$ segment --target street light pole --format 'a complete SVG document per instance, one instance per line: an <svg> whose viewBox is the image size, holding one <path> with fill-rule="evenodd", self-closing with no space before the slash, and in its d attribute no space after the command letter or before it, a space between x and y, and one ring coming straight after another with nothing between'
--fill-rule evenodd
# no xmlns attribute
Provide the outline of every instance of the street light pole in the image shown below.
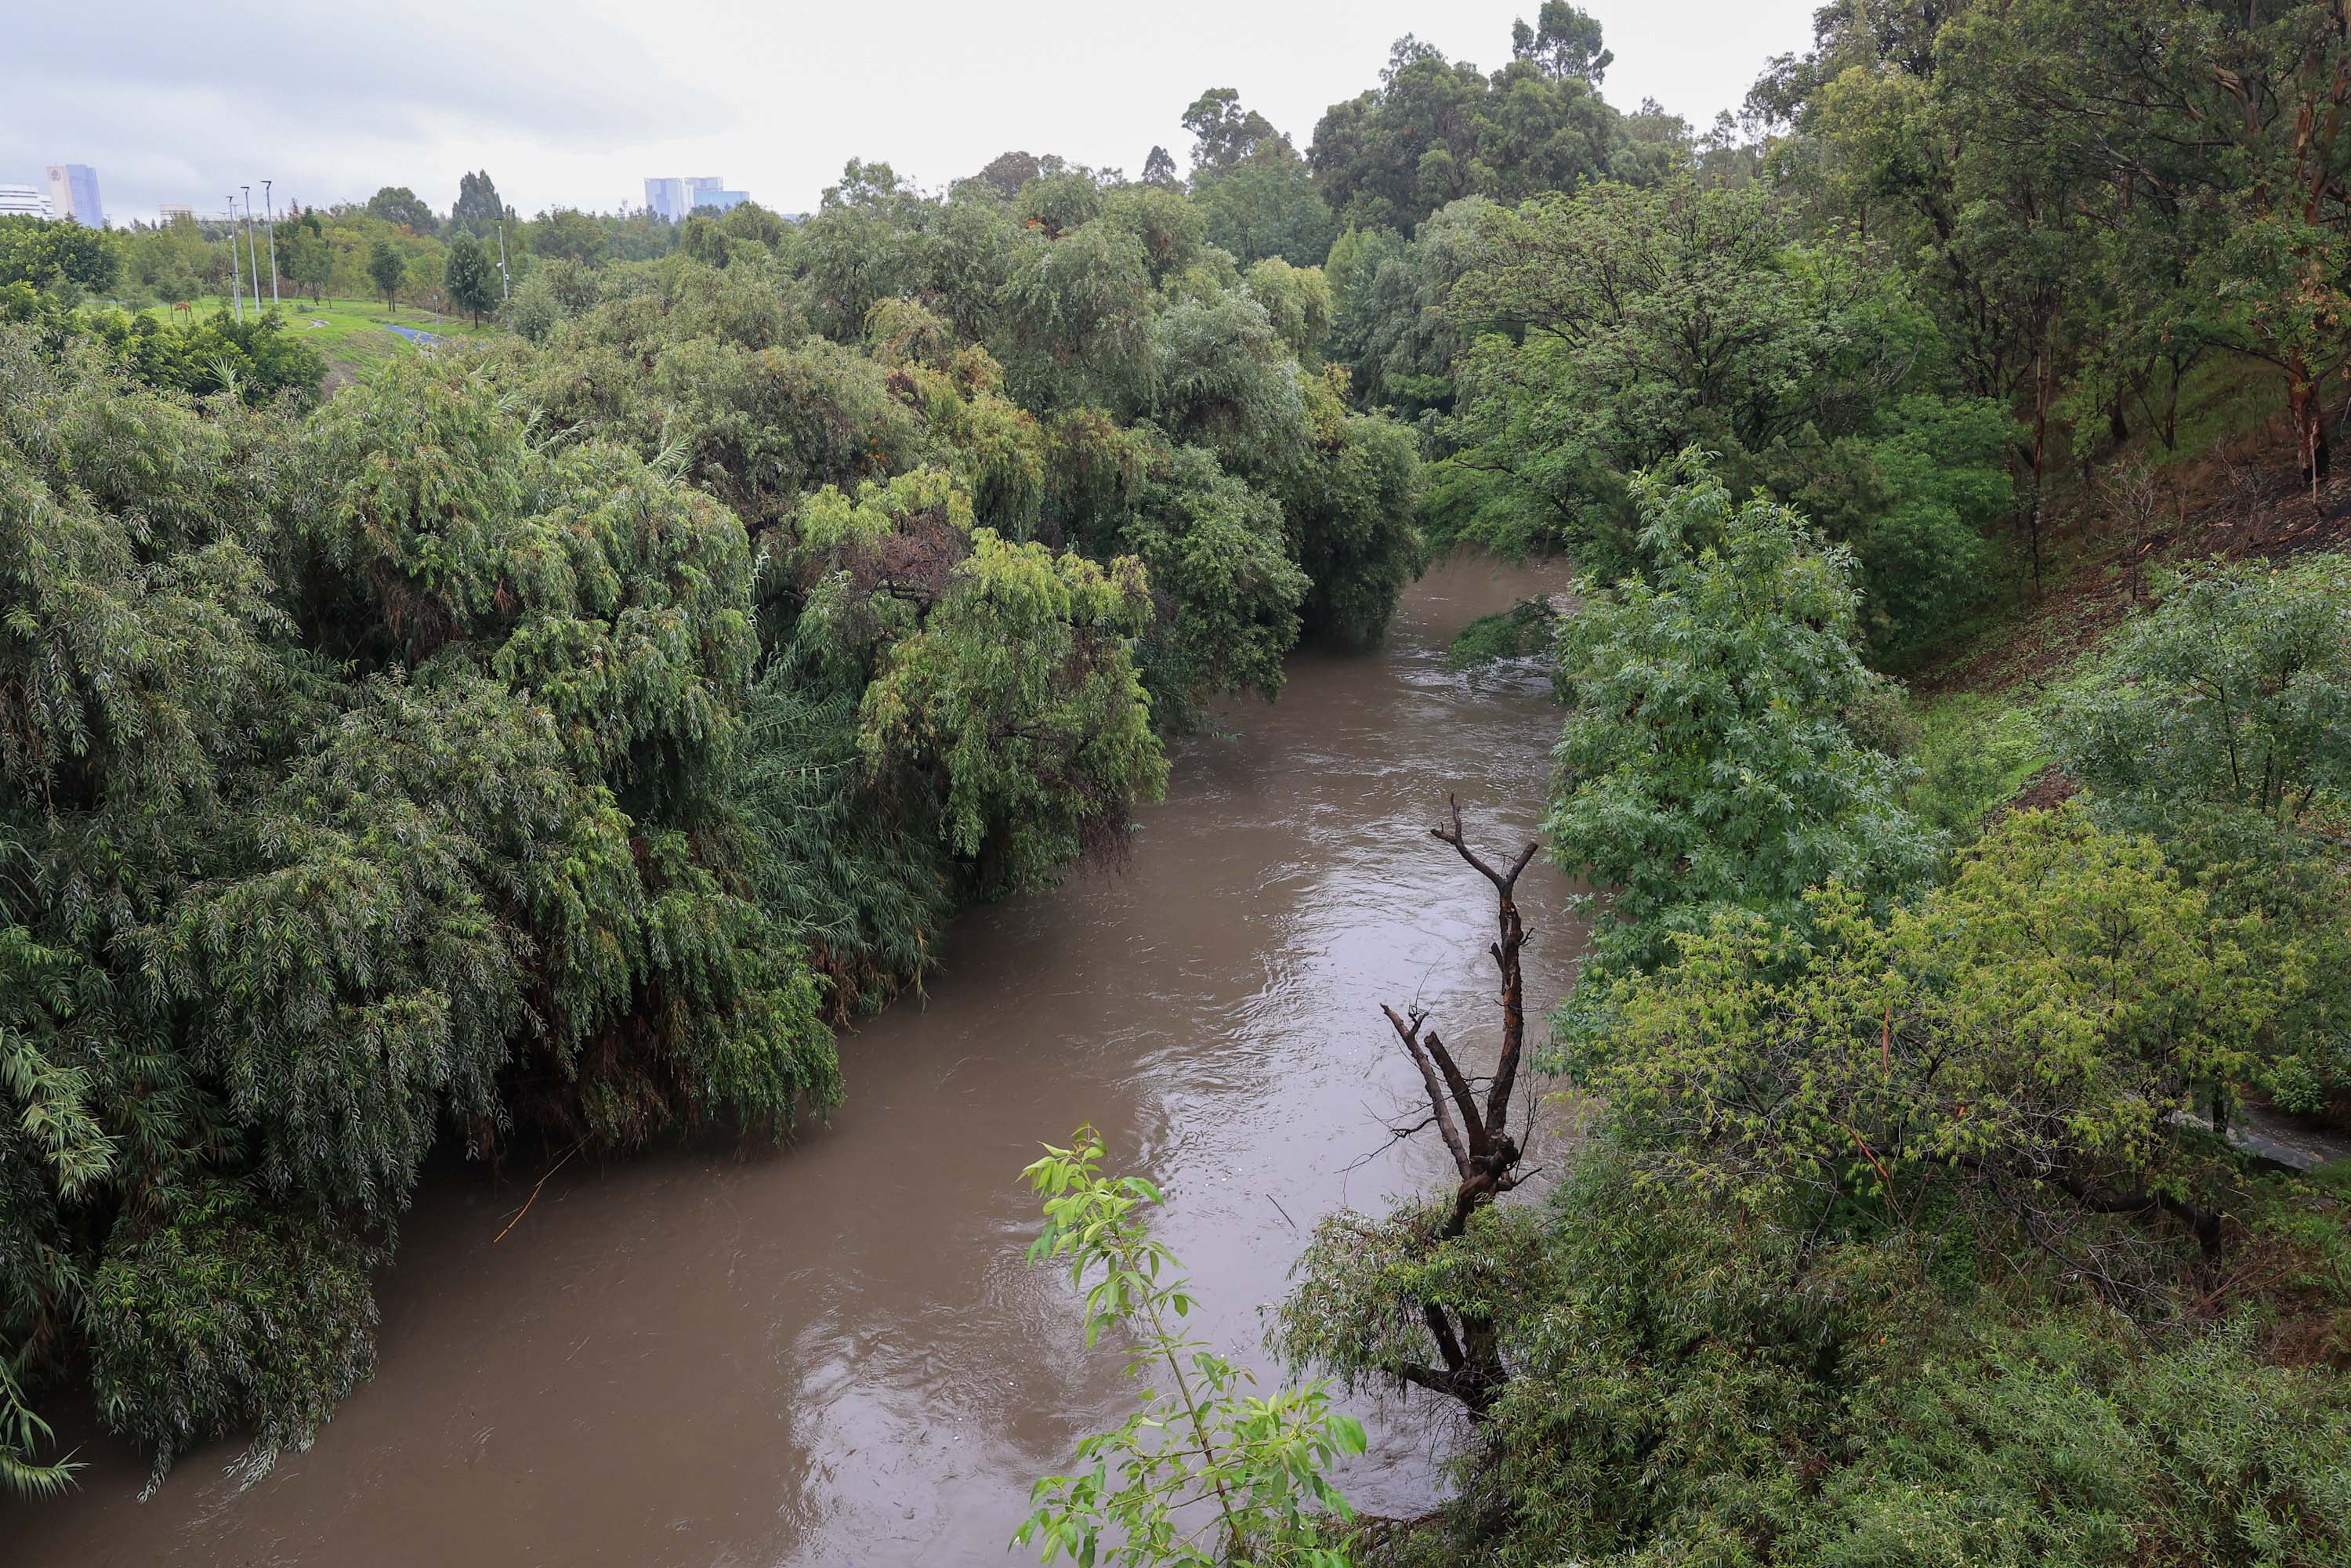
<svg viewBox="0 0 2351 1568"><path fill-rule="evenodd" d="M501 302L505 302L510 296L510 282L503 237L503 221L496 225L498 241L498 264L501 275Z"/></svg>
<svg viewBox="0 0 2351 1568"><path fill-rule="evenodd" d="M228 197L227 227L232 260L232 300L237 322L241 325L243 289L237 246L237 233L235 222L235 196L233 192Z"/></svg>
<svg viewBox="0 0 2351 1568"><path fill-rule="evenodd" d="M273 308L277 308L280 303L278 287L277 267L275 255L274 208L270 193L272 182L266 179L263 182L265 188L265 214L267 220L267 232L270 241L271 304Z"/></svg>
<svg viewBox="0 0 2351 1568"><path fill-rule="evenodd" d="M259 287L260 268L256 247L254 243L249 195L250 188L249 184L239 187L244 193L244 225L248 260L251 264L251 281L257 319L262 310Z"/></svg>

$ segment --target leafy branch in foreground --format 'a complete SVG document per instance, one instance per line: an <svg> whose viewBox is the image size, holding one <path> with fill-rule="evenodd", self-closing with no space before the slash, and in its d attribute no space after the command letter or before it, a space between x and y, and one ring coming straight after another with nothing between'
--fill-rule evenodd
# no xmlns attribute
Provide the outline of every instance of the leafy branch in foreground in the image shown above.
<svg viewBox="0 0 2351 1568"><path fill-rule="evenodd" d="M1326 1543L1332 1521L1343 1525L1353 1513L1325 1472L1343 1457L1364 1452L1366 1437L1359 1421L1331 1409L1327 1379L1259 1396L1246 1392L1255 1379L1181 1326L1196 1302L1177 1259L1150 1234L1146 1209L1163 1199L1143 1177L1102 1174L1103 1145L1093 1128L1082 1127L1068 1149L1051 1146L1022 1174L1042 1199L1045 1228L1028 1250L1030 1262L1067 1262L1072 1284L1084 1291L1084 1337L1090 1348L1113 1327L1133 1334L1127 1376L1168 1376L1171 1393L1145 1385L1136 1411L1113 1431L1088 1437L1078 1445L1079 1474L1044 1477L1032 1490L1034 1511L1014 1536L1014 1544L1043 1543L1042 1562L1113 1563L1130 1568L1347 1568L1348 1553Z"/></svg>
<svg viewBox="0 0 2351 1568"><path fill-rule="evenodd" d="M0 1489L22 1498L48 1498L68 1490L82 1465L69 1455L50 1463L37 1462L32 1456L53 1437L49 1426L24 1402L22 1391L13 1375L7 1358L0 1356Z"/></svg>

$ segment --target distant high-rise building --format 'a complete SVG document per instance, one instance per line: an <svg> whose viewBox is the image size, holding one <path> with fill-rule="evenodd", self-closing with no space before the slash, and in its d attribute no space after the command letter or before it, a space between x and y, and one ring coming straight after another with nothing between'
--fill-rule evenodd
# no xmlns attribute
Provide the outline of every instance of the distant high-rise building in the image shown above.
<svg viewBox="0 0 2351 1568"><path fill-rule="evenodd" d="M14 215L47 219L52 215L49 199L35 186L19 184L0 184L0 216Z"/></svg>
<svg viewBox="0 0 2351 1568"><path fill-rule="evenodd" d="M644 182L646 209L671 222L681 222L697 209L728 210L748 199L747 192L726 190L721 176L698 176L695 177L647 178Z"/></svg>
<svg viewBox="0 0 2351 1568"><path fill-rule="evenodd" d="M181 223L193 224L194 211L192 205L178 204L164 204L160 207L161 220L166 225Z"/></svg>
<svg viewBox="0 0 2351 1568"><path fill-rule="evenodd" d="M685 181L678 178L647 178L644 182L646 208L670 222L681 221L689 211Z"/></svg>
<svg viewBox="0 0 2351 1568"><path fill-rule="evenodd" d="M97 176L92 166L79 164L47 165L49 198L54 216L69 217L88 227L98 228L106 226Z"/></svg>

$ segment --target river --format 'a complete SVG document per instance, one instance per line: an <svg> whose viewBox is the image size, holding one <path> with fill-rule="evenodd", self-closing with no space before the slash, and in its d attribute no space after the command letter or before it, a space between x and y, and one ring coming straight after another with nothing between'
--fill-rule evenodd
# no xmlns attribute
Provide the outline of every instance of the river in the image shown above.
<svg viewBox="0 0 2351 1568"><path fill-rule="evenodd" d="M1441 648L1470 617L1564 585L1564 575L1454 559L1409 590L1388 643L1374 655L1298 654L1280 703L1231 707L1228 736L1182 744L1166 801L1144 810L1129 864L959 917L925 1001L902 1003L842 1040L849 1101L782 1149L699 1148L558 1169L501 1240L541 1171L436 1170L403 1225L401 1258L382 1283L379 1370L302 1453L242 1492L223 1473L235 1444L186 1454L152 1501L135 1500L144 1462L122 1445L89 1441L78 1490L51 1504L0 1503L8 1563L333 1566L1001 1564L1032 1479L1064 1465L1079 1435L1116 1422L1128 1397L1113 1349L1084 1350L1066 1276L1022 1261L1037 1216L1016 1175L1042 1142L1096 1124L1119 1167L1152 1175L1169 1197L1162 1228L1207 1303L1196 1321L1228 1352L1259 1360L1260 1319L1318 1216L1436 1183L1444 1166L1433 1136L1398 1145L1385 1127L1411 1112L1418 1083L1378 1010L1416 998L1473 1056L1493 1038L1489 887L1426 833L1457 789L1474 841L1503 859L1533 832L1558 718L1532 671L1447 672ZM1362 1405L1375 1442L1341 1479L1358 1506L1388 1512L1426 1506L1442 1431ZM1562 877L1539 862L1520 885L1531 1011L1562 993L1579 945Z"/></svg>

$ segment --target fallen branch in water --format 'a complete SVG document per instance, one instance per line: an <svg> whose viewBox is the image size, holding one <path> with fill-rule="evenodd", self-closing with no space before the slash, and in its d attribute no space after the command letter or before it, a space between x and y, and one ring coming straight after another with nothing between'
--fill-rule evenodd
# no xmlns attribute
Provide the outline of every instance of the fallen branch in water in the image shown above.
<svg viewBox="0 0 2351 1568"><path fill-rule="evenodd" d="M584 1146L584 1139L562 1155L539 1179L520 1208L493 1240L494 1245L504 1239L528 1212L548 1180Z"/></svg>

